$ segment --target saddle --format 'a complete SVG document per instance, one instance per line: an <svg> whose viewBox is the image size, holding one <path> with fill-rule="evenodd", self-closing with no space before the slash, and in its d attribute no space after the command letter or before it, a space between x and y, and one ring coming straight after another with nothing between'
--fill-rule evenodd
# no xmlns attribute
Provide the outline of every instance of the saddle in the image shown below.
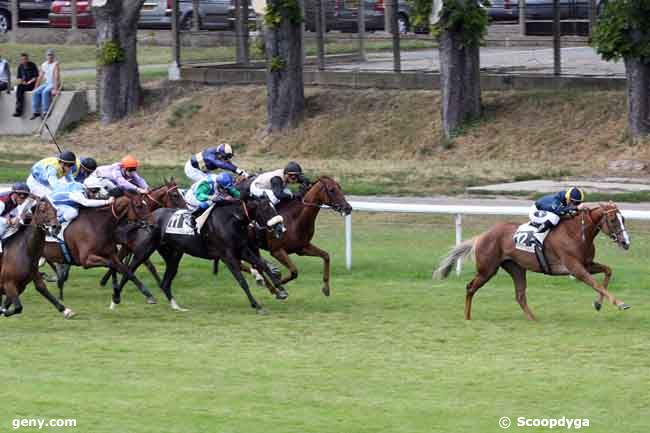
<svg viewBox="0 0 650 433"><path fill-rule="evenodd" d="M516 249L535 254L543 273L550 275L551 273L544 251L544 241L550 231L550 229L540 233L539 234L537 226L530 223L526 223L519 226L513 235L513 239Z"/></svg>
<svg viewBox="0 0 650 433"><path fill-rule="evenodd" d="M62 256L63 254L65 264L74 264L74 260L65 242L64 235L66 229L68 228L72 221L66 221L62 226L59 235L55 237L48 235L46 237L46 242L50 242L58 244L61 250Z"/></svg>

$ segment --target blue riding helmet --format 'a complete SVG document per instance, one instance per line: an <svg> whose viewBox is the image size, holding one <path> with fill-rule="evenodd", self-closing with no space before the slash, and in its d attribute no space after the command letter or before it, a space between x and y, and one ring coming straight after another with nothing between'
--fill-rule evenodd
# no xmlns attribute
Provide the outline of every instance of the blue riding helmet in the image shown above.
<svg viewBox="0 0 650 433"><path fill-rule="evenodd" d="M12 187L11 191L14 193L19 193L28 194L31 192L30 189L26 183L22 182L16 182Z"/></svg>
<svg viewBox="0 0 650 433"><path fill-rule="evenodd" d="M227 189L227 188L231 188L234 184L234 180L233 176L229 173L225 172L223 172L216 175L216 183L221 187Z"/></svg>
<svg viewBox="0 0 650 433"><path fill-rule="evenodd" d="M585 200L585 196L584 192L580 189L576 187L572 187L567 190L565 194L565 198L567 203L573 202L577 203L581 203Z"/></svg>

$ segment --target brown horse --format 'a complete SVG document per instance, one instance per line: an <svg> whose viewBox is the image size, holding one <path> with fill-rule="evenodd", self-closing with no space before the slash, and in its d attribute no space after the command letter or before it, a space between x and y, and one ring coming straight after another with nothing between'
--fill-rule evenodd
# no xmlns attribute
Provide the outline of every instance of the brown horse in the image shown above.
<svg viewBox="0 0 650 433"><path fill-rule="evenodd" d="M117 198L112 205L96 208L86 208L80 209L79 216L69 225L64 234L65 242L73 265L89 268L96 267L107 267L127 276L131 280L142 290L147 292L142 283L130 271L128 267L122 263L117 254L117 245L123 241L125 236L119 232L125 232L131 227L136 227L144 222L151 215L146 204L141 195L126 192L124 196ZM58 242L46 242L43 255L49 263L66 264L67 261ZM117 278L113 277L113 299L112 305L120 303Z"/></svg>
<svg viewBox="0 0 650 433"><path fill-rule="evenodd" d="M186 209L187 205L173 177L170 181L165 180L163 185L154 189L143 197L151 213L160 208L165 208ZM123 263L129 265L135 245L130 242L120 249L118 256ZM154 278L159 287L162 281L157 271L152 263L147 259L144 263ZM109 270L102 278L100 282L100 286L105 286L110 278L114 276L115 271ZM156 300L150 293L140 290L147 298L147 302L151 304L155 304ZM61 290L61 300L63 294ZM136 235L131 238L135 239Z"/></svg>
<svg viewBox="0 0 650 433"><path fill-rule="evenodd" d="M614 297L608 290L608 284L612 274L612 268L594 261L595 254L594 239L601 230L625 250L630 247L630 240L624 225L624 218L616 205L610 202L591 208L583 206L577 215L563 219L547 236L544 243L544 249L552 275L571 275L590 286L598 293L598 300L594 301L595 310L600 310L604 297L620 309L628 309L628 305ZM514 282L517 301L529 320L536 320L528 306L526 299L526 271L543 272L534 254L516 249L513 238L518 225L513 223L499 223L480 235L453 248L434 273L434 278L446 278L458 260L473 253L475 257L477 271L475 277L466 285L465 318L470 320L472 298L479 289L496 274L500 266L511 275ZM604 281L601 285L591 274L605 273Z"/></svg>
<svg viewBox="0 0 650 433"><path fill-rule="evenodd" d="M74 312L63 305L49 292L41 274L38 269L38 261L42 254L45 242L46 232L51 229L56 232L60 229L56 210L48 199L33 197L35 204L33 213L29 223L20 228L18 232L6 240L4 253L0 259L0 295L5 295L5 300L0 307L0 313L8 317L22 312L23 308L20 298L28 283L33 281L38 292L50 302L67 318L73 317ZM12 304L13 308L9 309Z"/></svg>
<svg viewBox="0 0 650 433"><path fill-rule="evenodd" d="M298 277L298 269L288 256L291 254L297 254L301 256L310 256L321 257L324 263L322 292L325 296L330 296L330 259L329 254L311 243L315 230L315 222L320 210L324 208L330 208L344 215L351 214L352 208L347 201L339 184L332 178L325 176L321 176L308 187L303 197L280 203L277 207L279 213L283 216L287 230L280 240L267 235L267 239L260 246L270 252L272 256L289 269L290 273L279 282L283 285ZM267 288L275 294L272 284L264 277Z"/></svg>

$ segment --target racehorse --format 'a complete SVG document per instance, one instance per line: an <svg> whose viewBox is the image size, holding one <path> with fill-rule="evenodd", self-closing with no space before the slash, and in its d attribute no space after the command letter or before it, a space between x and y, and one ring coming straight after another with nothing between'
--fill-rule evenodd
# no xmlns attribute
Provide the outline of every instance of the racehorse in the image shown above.
<svg viewBox="0 0 650 433"><path fill-rule="evenodd" d="M22 312L23 308L20 297L29 282L33 281L37 291L51 303L66 318L72 317L75 313L63 305L49 292L41 274L38 269L38 261L42 254L45 242L46 232L50 231L56 234L60 228L56 210L48 199L31 196L30 200L34 200L35 204L31 219L28 223L24 225L12 236L6 240L4 253L0 258L0 299L5 294L5 301L0 307L0 313L8 317ZM12 304L13 308L9 309Z"/></svg>
<svg viewBox="0 0 650 433"><path fill-rule="evenodd" d="M58 242L46 242L44 250L44 256L49 263L70 264L87 268L105 266L125 275L136 284L143 293L151 295L137 277L130 272L128 266L124 265L117 255L117 243L126 243L127 233L132 232L144 223L145 219L151 215L141 195L127 192L123 196L116 198L112 205L96 208L80 208L79 216L70 223L64 234L65 243L70 257L66 258ZM113 298L119 295L117 277L113 277Z"/></svg>
<svg viewBox="0 0 650 433"><path fill-rule="evenodd" d="M321 257L324 263L322 292L326 296L330 296L330 259L329 254L311 243L315 230L315 222L320 210L324 208L330 208L343 215L350 215L352 208L347 201L339 184L333 179L327 176L321 176L308 186L302 198L297 198L283 202L277 205L278 212L283 216L287 230L282 239L275 239L268 237L261 247L266 250L289 270L290 274L281 280L282 285L298 277L298 269L288 256L291 254L297 254L301 256L314 256ZM250 185L250 181L241 184L240 190L247 191ZM273 292L269 282L265 279L267 287Z"/></svg>
<svg viewBox="0 0 650 433"><path fill-rule="evenodd" d="M242 274L241 265L242 260L249 262L262 273L269 275L274 285L276 297L283 300L288 296L276 276L272 274L266 263L260 258L257 246L250 241L248 231L252 224L257 229L263 228L274 233L274 237L281 237L285 230L282 220L268 199L246 201L236 200L215 205L198 235L184 235L164 233L169 221L176 211L171 209L159 209L152 214L157 229L153 236L143 236L138 238L131 269L133 273L142 262L157 250L164 260L166 268L161 287L173 310L183 311L172 295L171 284L177 273L180 260L185 253L196 257L211 260L223 260L245 293L252 307L261 315L266 312L252 295L248 285Z"/></svg>
<svg viewBox="0 0 650 433"><path fill-rule="evenodd" d="M626 251L630 246L630 239L624 225L624 218L616 205L612 202L590 208L584 207L574 216L563 219L547 236L544 243L544 250L549 266L551 275L571 275L590 286L598 293L598 299L594 303L595 310L600 310L604 297L621 310L626 309L630 306L615 298L607 289L612 273L611 267L594 261L595 253L594 238L602 231ZM464 257L474 254L476 263L477 275L466 285L465 318L470 321L472 298L479 289L494 276L500 267L506 270L511 276L514 282L517 301L528 319L535 321L535 317L528 307L526 297L526 271L543 272L534 254L516 249L513 238L518 226L513 223L498 223L489 230L453 248L434 273L434 278L446 278L456 262ZM591 274L604 273L605 277L601 285Z"/></svg>
<svg viewBox="0 0 650 433"><path fill-rule="evenodd" d="M162 186L152 189L150 193L144 195L143 197L148 207L150 212L152 212L160 208L165 208L186 209L187 205L173 177L169 181L165 179ZM130 245L123 245L119 252L118 256L122 262L128 265L132 257L132 252L135 246L133 245L132 240L129 240ZM154 278L159 287L162 282L153 264L148 259L144 263ZM100 286L105 286L110 278L114 276L115 271L109 270L102 278L100 282ZM151 304L155 304L156 300L149 292L140 290L147 298L147 302Z"/></svg>

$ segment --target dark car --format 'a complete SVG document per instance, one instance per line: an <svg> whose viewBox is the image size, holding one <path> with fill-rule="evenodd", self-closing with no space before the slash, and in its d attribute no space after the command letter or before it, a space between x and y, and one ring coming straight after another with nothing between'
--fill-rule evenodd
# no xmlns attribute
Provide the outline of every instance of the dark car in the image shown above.
<svg viewBox="0 0 650 433"><path fill-rule="evenodd" d="M48 16L52 0L18 0L18 20L21 25L25 24L28 25L34 24L41 25L48 25ZM3 33L7 31L11 28L11 4L10 0L0 0L0 33Z"/></svg>
<svg viewBox="0 0 650 433"><path fill-rule="evenodd" d="M215 30L233 30L236 17L234 0L200 0L198 17L200 29ZM145 3L142 9L139 24L140 28L171 28L171 0L152 0ZM191 0L179 0L179 12L180 16L179 20L181 29L188 30L192 28L192 22L196 18L193 9ZM253 27L256 20L255 11L251 5L249 8L249 21Z"/></svg>
<svg viewBox="0 0 650 433"><path fill-rule="evenodd" d="M324 1L326 12L326 26L325 31L336 30L352 32L358 32L358 13L360 0L336 0L332 1ZM383 31L385 28L385 9L384 0L363 0L365 11L365 27L367 31ZM398 0L398 25L401 34L411 31L410 7L405 0ZM307 30L312 32L316 30L315 19L316 4L314 0L305 0L305 25Z"/></svg>
<svg viewBox="0 0 650 433"><path fill-rule="evenodd" d="M490 19L495 21L500 20L518 20L518 16L519 12L518 7L518 0L490 0L490 6L488 9L488 16Z"/></svg>
<svg viewBox="0 0 650 433"><path fill-rule="evenodd" d="M589 13L591 5L589 0L559 0L560 14L560 19L585 19L589 18ZM553 5L553 0L526 0L526 6L525 11L526 19L535 20L552 20L554 16ZM600 11L601 1L596 1L597 15Z"/></svg>

